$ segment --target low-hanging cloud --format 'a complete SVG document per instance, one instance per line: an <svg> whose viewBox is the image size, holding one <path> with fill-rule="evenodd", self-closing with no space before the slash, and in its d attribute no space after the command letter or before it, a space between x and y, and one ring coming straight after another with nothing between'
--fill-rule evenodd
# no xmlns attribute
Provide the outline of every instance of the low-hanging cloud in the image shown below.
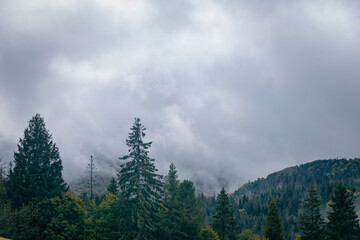
<svg viewBox="0 0 360 240"><path fill-rule="evenodd" d="M153 141L151 152L161 173L166 174L169 164L173 161L178 168L180 178L191 178L203 192L213 193L223 186L233 190L246 181L266 176L270 172L316 159L359 156L360 131L357 125L360 121L359 68L360 48L360 3L353 1L304 1L292 2L279 0L270 2L246 1L156 1L145 0L127 1L98 0L84 1L16 1L4 0L0 5L0 154L9 161L28 121L37 111L42 115L59 148L63 161L65 178L69 181L85 171L89 155L95 154L99 165L115 173L120 162L119 157L127 153L125 140L135 117L140 117L147 128L147 141Z"/></svg>

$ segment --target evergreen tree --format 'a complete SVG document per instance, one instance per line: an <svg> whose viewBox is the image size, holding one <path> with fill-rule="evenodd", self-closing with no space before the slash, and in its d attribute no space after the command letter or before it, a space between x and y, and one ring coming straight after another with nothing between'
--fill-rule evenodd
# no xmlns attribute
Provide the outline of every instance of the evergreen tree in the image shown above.
<svg viewBox="0 0 360 240"><path fill-rule="evenodd" d="M157 171L154 164L154 160L148 156L149 151L148 150L152 143L150 142L143 142L146 128L141 124L139 118L135 118L135 121L131 129L131 132L126 142L129 149L129 154L122 157L119 159L126 161L121 167L119 175L118 173L121 196L124 200L128 209L126 209L126 219L123 220L128 224L129 224L128 233L124 238L129 239L155 239L154 233L158 228L159 217L158 214L158 210L160 206L162 186L161 176L156 173Z"/></svg>
<svg viewBox="0 0 360 240"><path fill-rule="evenodd" d="M95 161L92 155L91 154L89 161L89 165L88 163L90 177L89 179L90 195L90 200L92 201L94 196L93 195L93 186L95 179Z"/></svg>
<svg viewBox="0 0 360 240"><path fill-rule="evenodd" d="M355 211L355 206L351 194L342 183L339 183L335 190L334 195L330 204L331 210L328 214L328 218L329 220L327 228L328 230L328 240L351 240L360 239L359 228L359 221L357 215Z"/></svg>
<svg viewBox="0 0 360 240"><path fill-rule="evenodd" d="M236 239L236 232L237 230L235 221L233 213L233 209L230 202L227 194L224 188L222 188L218 196L217 195L216 206L216 213L214 216L214 220L212 224L213 229L218 233L221 240L231 240Z"/></svg>
<svg viewBox="0 0 360 240"><path fill-rule="evenodd" d="M270 201L269 210L266 220L265 229L265 237L269 239L270 240L283 240L284 238L283 239L282 227L279 215L279 211L274 198Z"/></svg>
<svg viewBox="0 0 360 240"><path fill-rule="evenodd" d="M201 227L201 216L202 216L201 212L200 207L197 202L195 195L195 188L192 182L188 180L184 180L184 181L180 183L177 195L177 200L179 203L180 220L179 227L179 231L177 232L181 234L181 237L179 239L195 240L200 239Z"/></svg>
<svg viewBox="0 0 360 240"><path fill-rule="evenodd" d="M304 212L299 221L300 225L300 229L302 230L302 240L313 240L324 239L324 229L325 223L321 216L320 209L321 202L319 198L317 193L315 184L311 184L308 190L308 197L303 201Z"/></svg>
<svg viewBox="0 0 360 240"><path fill-rule="evenodd" d="M118 183L117 183L115 178L113 177L112 177L108 186L107 187L107 192L110 193L115 194L113 195L118 195L119 192L118 187Z"/></svg>
<svg viewBox="0 0 360 240"><path fill-rule="evenodd" d="M174 239L172 240L182 239L182 234L180 230L180 222L181 214L180 204L178 198L179 182L177 178L177 173L175 165L171 163L168 174L165 178L164 188L163 206L164 206L161 210L161 224L164 231L162 238L167 239Z"/></svg>
<svg viewBox="0 0 360 240"><path fill-rule="evenodd" d="M62 176L62 164L57 146L53 143L51 134L49 132L45 127L45 123L42 117L38 113L29 121L29 125L24 132L24 138L19 140L18 151L14 153L14 168L10 169L9 178L7 184L7 189L8 195L13 204L14 207L19 207L24 204L28 203L31 199L36 197L41 198L49 198L59 196L66 190L66 185Z"/></svg>

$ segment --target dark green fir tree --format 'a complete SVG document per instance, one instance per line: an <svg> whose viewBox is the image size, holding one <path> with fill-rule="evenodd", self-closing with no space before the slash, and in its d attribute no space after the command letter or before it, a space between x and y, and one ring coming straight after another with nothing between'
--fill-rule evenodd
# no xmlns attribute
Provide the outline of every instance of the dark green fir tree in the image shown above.
<svg viewBox="0 0 360 240"><path fill-rule="evenodd" d="M217 197L216 204L216 213L214 216L214 220L212 224L212 228L218 233L220 240L232 240L236 239L237 226L236 225L235 219L233 213L233 209L229 200L228 195L223 187Z"/></svg>
<svg viewBox="0 0 360 240"><path fill-rule="evenodd" d="M351 194L342 183L339 183L335 190L334 195L330 204L331 212L328 213L328 217L329 221L327 227L327 240L356 240L360 239L359 228L359 221L355 209L353 198Z"/></svg>
<svg viewBox="0 0 360 240"><path fill-rule="evenodd" d="M282 226L279 214L279 211L274 198L270 201L268 214L266 220L265 229L264 234L265 232L265 237L269 239L270 240L282 240L284 239Z"/></svg>
<svg viewBox="0 0 360 240"><path fill-rule="evenodd" d="M155 232L159 230L159 211L161 199L162 184L160 175L156 173L157 171L154 164L154 159L149 157L149 149L152 143L143 141L146 129L140 122L140 118L135 118L135 121L132 127L127 140L126 141L128 148L129 146L128 154L120 158L122 160L126 162L120 165L121 169L118 175L119 181L120 192L122 200L127 209L124 209L122 223L127 226L127 233L121 238L126 239L137 239L141 240L152 239L156 239Z"/></svg>
<svg viewBox="0 0 360 240"><path fill-rule="evenodd" d="M24 132L24 136L17 145L18 151L14 153L14 168L9 171L9 179L7 183L7 189L8 195L14 207L19 207L27 203L34 198L50 198L60 196L67 188L62 176L62 171L63 167L58 148L52 140L52 136L46 128L44 120L38 113L29 121L29 125Z"/></svg>
<svg viewBox="0 0 360 240"><path fill-rule="evenodd" d="M193 183L189 180L185 180L180 183L177 195L177 200L179 203L180 220L179 233L183 236L179 239L195 240L199 240L201 237L201 222L202 216L200 207L197 202L195 195L195 188Z"/></svg>
<svg viewBox="0 0 360 240"><path fill-rule="evenodd" d="M179 182L175 165L171 163L168 174L165 178L164 188L163 195L163 208L161 208L160 214L161 218L161 222L163 233L159 233L158 235L161 235L161 239L168 239L179 240L183 239L183 234L181 233L180 226L181 214L180 203L178 199Z"/></svg>
<svg viewBox="0 0 360 240"><path fill-rule="evenodd" d="M115 194L113 195L118 195L119 191L118 188L118 184L115 178L113 177L112 177L108 186L107 187L107 192L110 193Z"/></svg>
<svg viewBox="0 0 360 240"><path fill-rule="evenodd" d="M303 203L303 213L300 218L300 228L302 232L301 239L306 240L313 240L324 239L324 231L325 223L321 216L320 209L321 202L318 195L315 184L311 184L308 190L308 195L305 199Z"/></svg>

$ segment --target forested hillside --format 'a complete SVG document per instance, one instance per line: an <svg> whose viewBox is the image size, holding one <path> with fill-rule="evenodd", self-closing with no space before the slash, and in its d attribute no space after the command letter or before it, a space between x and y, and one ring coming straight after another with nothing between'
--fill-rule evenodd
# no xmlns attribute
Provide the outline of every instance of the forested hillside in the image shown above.
<svg viewBox="0 0 360 240"><path fill-rule="evenodd" d="M159 175L153 159L149 155L152 142L144 142L145 128L137 117L125 142L128 147L128 154L120 157L119 171L115 177L96 173L96 163L91 154L89 160L89 176L79 184L69 187L62 178L62 163L58 149L45 125L44 119L37 113L29 122L29 126L24 130L24 137L19 140L18 148L14 155L13 165L6 171L0 160L0 236L15 239L74 239L89 240L108 239L199 240L285 240L302 239L351 240L360 239L360 229L358 217L360 206L360 201L357 197L360 193L360 159L347 160L343 159L317 161L290 168L271 174L267 177L245 184L232 194L228 194L223 187L216 197L210 197L200 194L196 199L194 183L189 180L179 181L175 164L170 164L167 176Z"/></svg>
<svg viewBox="0 0 360 240"><path fill-rule="evenodd" d="M311 183L315 183L322 203L321 210L323 217L326 217L326 213L329 209L328 204L332 197L335 188L339 182L343 182L346 187L351 191L355 199L356 207L356 212L360 215L360 199L356 198L360 193L360 159L331 159L329 160L320 160L297 166L288 168L271 174L265 178L261 178L253 182L247 183L234 192L231 197L235 205L236 211L235 211L238 224L241 230L248 229L254 229L256 233L261 233L265 225L265 219L268 212L268 204L273 196L274 197L280 212L281 219L283 223L284 232L287 239L294 239L297 234L300 234L298 220L299 222L299 216L302 212L303 202L308 188Z"/></svg>

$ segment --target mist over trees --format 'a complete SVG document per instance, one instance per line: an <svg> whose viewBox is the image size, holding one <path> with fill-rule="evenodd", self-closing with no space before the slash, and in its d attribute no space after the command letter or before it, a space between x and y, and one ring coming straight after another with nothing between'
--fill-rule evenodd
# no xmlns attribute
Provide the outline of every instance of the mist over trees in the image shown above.
<svg viewBox="0 0 360 240"><path fill-rule="evenodd" d="M62 164L59 151L41 116L37 114L30 119L19 144L9 171L5 170L4 161L0 159L0 237L7 237L13 239L111 239L197 240L284 240L301 239L352 240L359 239L360 234L359 219L356 212L358 208L359 182L360 159L318 161L271 174L265 179L259 179L244 185L232 194L228 194L223 187L217 196L196 195L195 186L191 180L179 180L176 166L172 163L166 176L160 175L150 154L152 142L145 141L146 129L139 118L135 118L126 142L128 149L127 154L119 158L120 170L116 176L112 176L103 190L105 194L95 194L93 190L95 162L93 156L89 160L89 190L76 197L67 186L62 177Z"/></svg>

